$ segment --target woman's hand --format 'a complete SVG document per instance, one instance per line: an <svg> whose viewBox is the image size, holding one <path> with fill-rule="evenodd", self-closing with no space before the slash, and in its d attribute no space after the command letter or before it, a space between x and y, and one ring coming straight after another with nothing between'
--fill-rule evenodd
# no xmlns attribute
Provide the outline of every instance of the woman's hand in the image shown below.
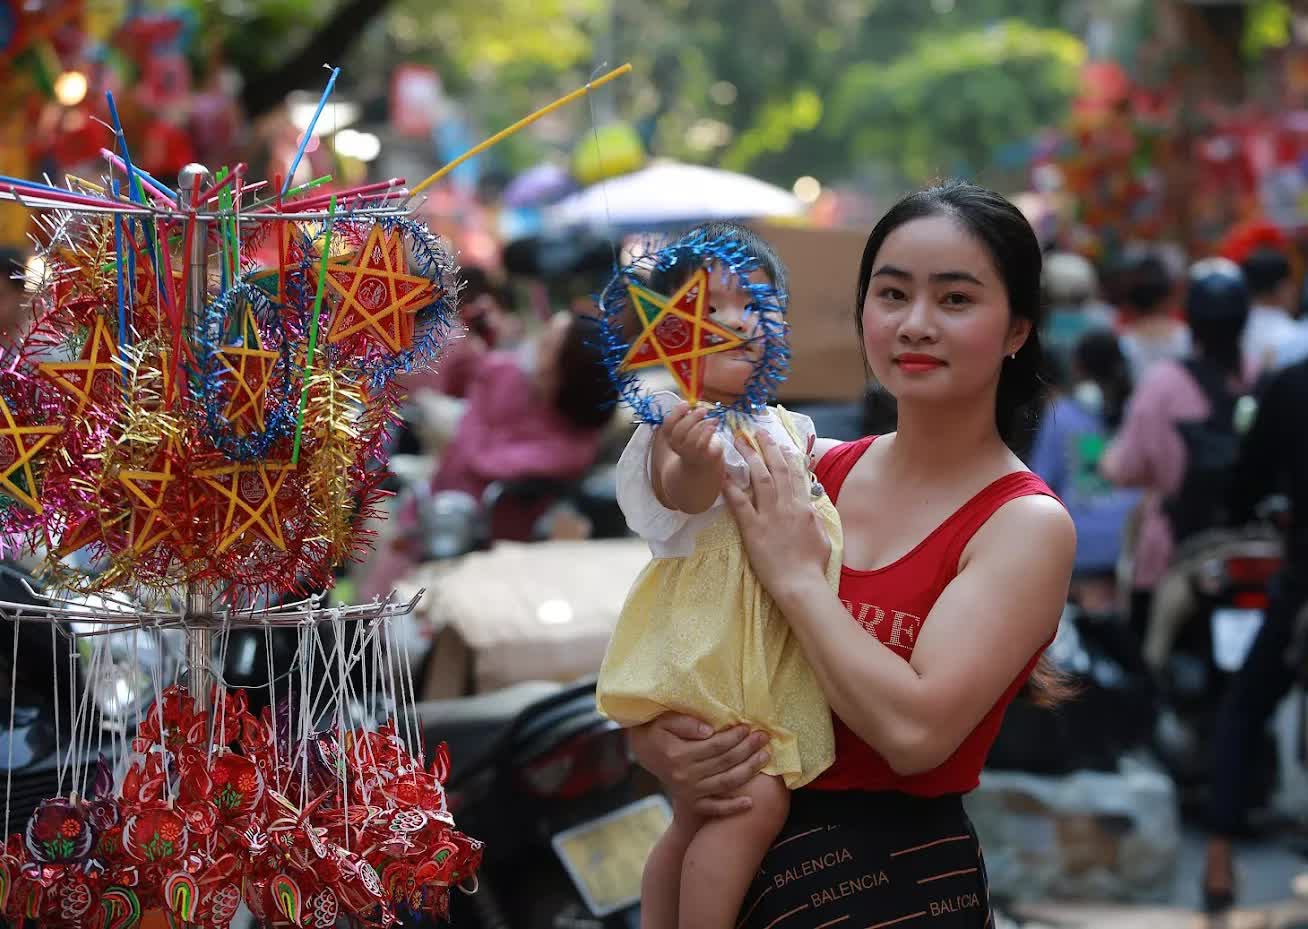
<svg viewBox="0 0 1308 929"><path fill-rule="evenodd" d="M721 817L749 810L751 803L748 797L732 796L768 764L769 754L764 750L769 740L766 732L751 733L747 726L739 726L715 734L707 724L682 714L665 713L650 722L629 730L631 745L638 762L660 781L671 796L674 804L690 808L703 817Z"/></svg>
<svg viewBox="0 0 1308 929"><path fill-rule="evenodd" d="M824 582L832 544L814 504L812 477L804 462L796 455L787 455L765 432L754 435L763 455L755 451L746 439L737 437L735 445L750 468L750 488L748 492L729 483L724 488L724 495L738 524L751 565L760 582L778 600L782 600L786 583Z"/></svg>

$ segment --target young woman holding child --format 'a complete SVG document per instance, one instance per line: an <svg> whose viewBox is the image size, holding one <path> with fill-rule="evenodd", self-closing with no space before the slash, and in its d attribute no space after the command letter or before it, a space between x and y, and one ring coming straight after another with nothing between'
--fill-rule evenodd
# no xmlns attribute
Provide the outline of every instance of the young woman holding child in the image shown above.
<svg viewBox="0 0 1308 929"><path fill-rule="evenodd" d="M688 891L702 898L695 912L713 916L698 924L672 919L661 902L646 917L646 925L864 929L893 926L984 927L992 924L981 852L960 797L974 788L1007 706L1022 691L1040 702L1057 702L1065 688L1042 660L1064 605L1075 556L1075 531L1065 508L1013 452L1041 398L1040 247L1024 216L1000 195L968 184L950 184L913 193L890 210L869 236L859 271L855 325L871 372L898 401L898 432L848 443L818 440L812 452L819 495L807 462L764 430L733 442L748 479L723 481L721 491L739 529L749 569L783 616L832 712L835 760L815 779L789 794L785 820L739 906L734 885L714 881L738 868L712 860L680 872L683 915ZM677 810L691 810L704 824L749 814L776 741L763 719L719 730L686 707L632 727L632 742L640 762L663 782ZM834 528L822 505L833 500L844 545L837 590L828 573ZM668 436L662 462L695 450L696 444ZM696 414L674 409L668 424L682 425ZM721 922L715 896L733 913Z"/></svg>

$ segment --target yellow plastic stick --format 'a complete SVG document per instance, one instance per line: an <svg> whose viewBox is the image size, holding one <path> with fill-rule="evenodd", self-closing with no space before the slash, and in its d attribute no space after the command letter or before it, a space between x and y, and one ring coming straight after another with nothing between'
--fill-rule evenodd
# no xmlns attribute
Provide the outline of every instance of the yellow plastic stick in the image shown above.
<svg viewBox="0 0 1308 929"><path fill-rule="evenodd" d="M410 197L415 196L453 170L465 161L485 151L539 119L585 95L589 92L628 72L633 68L628 62L580 88L538 110L484 141L447 164L410 190Z"/></svg>

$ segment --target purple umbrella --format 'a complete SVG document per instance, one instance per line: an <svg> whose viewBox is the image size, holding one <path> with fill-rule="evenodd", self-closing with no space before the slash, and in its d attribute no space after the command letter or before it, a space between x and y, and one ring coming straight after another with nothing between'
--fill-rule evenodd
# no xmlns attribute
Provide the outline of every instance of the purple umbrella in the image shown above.
<svg viewBox="0 0 1308 929"><path fill-rule="evenodd" d="M576 189L575 181L565 169L551 163L542 163L517 176L506 188L502 197L504 205L513 208L522 208L555 201L572 192Z"/></svg>

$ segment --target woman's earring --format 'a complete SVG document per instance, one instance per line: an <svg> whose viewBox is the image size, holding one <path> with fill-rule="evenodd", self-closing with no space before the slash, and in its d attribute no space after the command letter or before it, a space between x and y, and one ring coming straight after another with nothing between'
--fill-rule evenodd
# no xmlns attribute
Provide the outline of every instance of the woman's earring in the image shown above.
<svg viewBox="0 0 1308 929"><path fill-rule="evenodd" d="M1016 356L1016 355L1015 351L1014 353L1010 354L1010 360L1015 360Z"/></svg>

